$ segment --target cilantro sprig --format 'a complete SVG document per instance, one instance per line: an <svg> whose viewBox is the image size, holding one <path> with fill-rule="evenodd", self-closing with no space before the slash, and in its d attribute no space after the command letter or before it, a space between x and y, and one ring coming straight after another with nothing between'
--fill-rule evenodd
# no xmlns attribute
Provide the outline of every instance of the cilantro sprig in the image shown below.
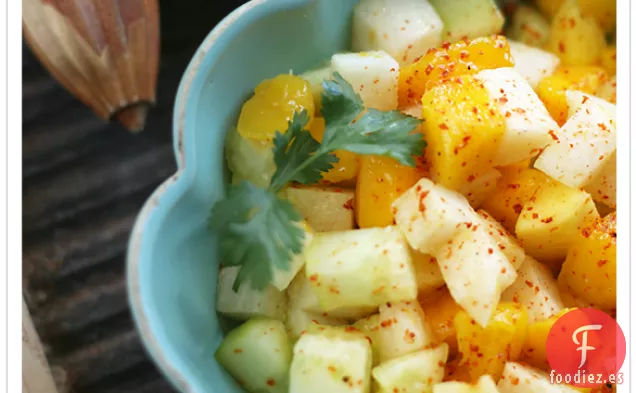
<svg viewBox="0 0 636 393"><path fill-rule="evenodd" d="M263 289L271 282L274 269L288 271L292 255L302 253L304 232L298 224L303 219L291 202L278 197L278 192L291 182L309 185L320 182L323 173L329 171L338 160L333 151L344 150L363 155L380 155L390 157L407 166L415 166L414 156L420 155L426 145L420 134L412 132L419 123L417 119L397 111L382 111L370 108L365 110L362 99L339 73L334 73L333 80L323 81L322 112L325 122L325 130L321 144L314 139L306 128L310 116L304 111L295 113L285 133L277 132L273 142L274 161L277 168L267 189L259 188L246 181L230 186L224 199L217 202L212 209L208 226L220 235L220 250L224 266L242 266L234 283L234 291L244 282L249 281L254 289Z"/></svg>

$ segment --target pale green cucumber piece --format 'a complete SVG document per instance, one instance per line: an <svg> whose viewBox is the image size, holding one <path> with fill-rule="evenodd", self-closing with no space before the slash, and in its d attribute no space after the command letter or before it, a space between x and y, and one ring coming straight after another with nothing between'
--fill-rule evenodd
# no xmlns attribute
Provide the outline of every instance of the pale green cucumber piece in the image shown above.
<svg viewBox="0 0 636 393"><path fill-rule="evenodd" d="M232 172L232 183L235 184L243 180L253 183L255 186L264 188L268 187L271 179L276 169L273 156L273 145L269 142L254 140L242 137L235 129L231 129L228 133L226 140L225 149L226 160L230 171Z"/></svg>
<svg viewBox="0 0 636 393"><path fill-rule="evenodd" d="M442 39L452 42L456 42L463 39L470 39L500 33L504 24L504 18L497 6L494 0L429 0L439 15L444 24L444 30L442 34Z"/></svg>

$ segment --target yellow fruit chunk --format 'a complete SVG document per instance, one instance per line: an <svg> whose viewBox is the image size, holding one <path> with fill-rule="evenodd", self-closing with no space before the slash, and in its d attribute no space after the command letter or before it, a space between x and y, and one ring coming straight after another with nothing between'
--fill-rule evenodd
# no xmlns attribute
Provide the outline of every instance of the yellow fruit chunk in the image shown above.
<svg viewBox="0 0 636 393"><path fill-rule="evenodd" d="M577 0L578 5L585 16L593 17L605 31L610 32L616 27L616 20L617 2L613 0ZM536 0L535 2L538 8L548 17L553 18L557 13L562 5L564 4L565 0Z"/></svg>
<svg viewBox="0 0 636 393"><path fill-rule="evenodd" d="M554 74L541 80L537 87L537 94L544 104L555 121L561 126L565 123L568 117L568 106L565 92L568 90L578 90L589 94L596 95L599 89L608 78L607 74L603 68L596 66L564 66L558 68Z"/></svg>
<svg viewBox="0 0 636 393"><path fill-rule="evenodd" d="M616 213L614 212L582 228L577 239L570 248L560 274L574 296L591 303L597 307L605 309L616 308Z"/></svg>
<svg viewBox="0 0 636 393"><path fill-rule="evenodd" d="M399 102L401 107L419 103L422 96L428 89L443 80L449 78L467 74L474 74L484 69L490 69L514 66L508 43L505 37L495 35L468 40L463 40L453 44L446 43L441 47L430 50L416 62L401 69L398 86Z"/></svg>
<svg viewBox="0 0 636 393"><path fill-rule="evenodd" d="M295 112L306 110L310 118L310 125L315 111L312 93L309 83L299 76L283 74L260 83L256 88L253 96L243 105L238 122L237 131L244 137L264 141L272 141L276 131L285 132Z"/></svg>
<svg viewBox="0 0 636 393"><path fill-rule="evenodd" d="M547 47L560 58L562 64L567 65L589 65L597 63L601 53L606 44L604 34L597 22L593 17L584 15L576 0L566 0L555 16L552 22L551 32Z"/></svg>
<svg viewBox="0 0 636 393"><path fill-rule="evenodd" d="M604 49L601 54L600 61L601 66L604 67L610 76L616 75L617 50L615 45L611 45Z"/></svg>
<svg viewBox="0 0 636 393"><path fill-rule="evenodd" d="M546 347L547 338L550 330L558 318L562 316L566 313L573 310L572 308L568 309L565 309L553 316L545 320L533 323L528 326L527 332L521 355L521 359L533 366L550 372L550 367L547 360Z"/></svg>
<svg viewBox="0 0 636 393"><path fill-rule="evenodd" d="M511 303L500 303L497 307L493 316L486 328L482 327L464 311L460 311L453 320L457 334L459 352L461 357L460 366L468 365L470 377L473 382L483 375L488 374L496 381L500 378L506 362L517 360L520 356L523 344L525 340L528 321L528 316L522 305Z"/></svg>
<svg viewBox="0 0 636 393"><path fill-rule="evenodd" d="M416 168L405 166L388 157L374 156L362 156L359 173L356 185L356 193L355 208L357 223L360 228L389 226L393 224L393 215L391 209L391 203L416 183L422 176L421 172Z"/></svg>
<svg viewBox="0 0 636 393"><path fill-rule="evenodd" d="M358 173L360 163L359 162L359 157L357 154L344 150L337 150L335 153L339 160L337 163L333 164L333 168L326 173L323 173L323 180L329 183L337 183L348 180L355 179ZM313 121L309 129L310 133L315 140L322 142L325 129L325 119L317 116Z"/></svg>
<svg viewBox="0 0 636 393"><path fill-rule="evenodd" d="M522 210L524 205L530 198L541 184L549 179L543 172L528 167L523 165L511 165L499 169L502 175L498 182L495 190L487 196L481 206L508 230L514 232L517 220Z"/></svg>
<svg viewBox="0 0 636 393"><path fill-rule="evenodd" d="M480 176L492 169L494 157L498 150L498 144L505 131L504 119L485 88L470 75L451 79L428 90L422 98L422 112L424 120L422 128L428 145L425 151L426 160L430 165L431 177L436 183L453 190L459 190L467 183L471 183Z"/></svg>
<svg viewBox="0 0 636 393"><path fill-rule="evenodd" d="M450 294L447 288L443 287L433 295L421 300L421 305L427 320L429 326L433 331L438 339L445 342L449 345L450 356L454 356L457 352L457 339L455 327L453 322L457 313L463 310L455 301Z"/></svg>

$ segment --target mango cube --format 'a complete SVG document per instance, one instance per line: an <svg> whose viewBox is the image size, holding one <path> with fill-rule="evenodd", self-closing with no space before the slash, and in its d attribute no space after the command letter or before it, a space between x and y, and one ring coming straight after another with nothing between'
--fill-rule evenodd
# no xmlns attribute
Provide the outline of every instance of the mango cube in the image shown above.
<svg viewBox="0 0 636 393"><path fill-rule="evenodd" d="M456 314L463 310L454 300L447 288L442 288L434 294L420 301L428 325L432 330L436 337L449 345L449 351L450 355L454 355L457 351L457 343L455 327L453 322Z"/></svg>
<svg viewBox="0 0 636 393"><path fill-rule="evenodd" d="M543 370L549 371L550 367L547 359L546 350L546 344L549 333L554 324L561 316L573 309L564 309L547 319L530 323L528 327L526 336L522 350L521 359L533 366Z"/></svg>

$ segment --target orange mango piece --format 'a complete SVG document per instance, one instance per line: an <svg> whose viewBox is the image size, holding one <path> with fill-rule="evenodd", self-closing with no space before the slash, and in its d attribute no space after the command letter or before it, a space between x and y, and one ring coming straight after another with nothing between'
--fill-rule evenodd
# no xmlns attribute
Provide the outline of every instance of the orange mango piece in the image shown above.
<svg viewBox="0 0 636 393"><path fill-rule="evenodd" d="M570 308L571 309L565 309L550 318L530 324L527 330L525 339L521 354L521 359L533 366L537 368L549 371L550 367L547 360L546 349L546 343L550 330L559 317L574 309Z"/></svg>

